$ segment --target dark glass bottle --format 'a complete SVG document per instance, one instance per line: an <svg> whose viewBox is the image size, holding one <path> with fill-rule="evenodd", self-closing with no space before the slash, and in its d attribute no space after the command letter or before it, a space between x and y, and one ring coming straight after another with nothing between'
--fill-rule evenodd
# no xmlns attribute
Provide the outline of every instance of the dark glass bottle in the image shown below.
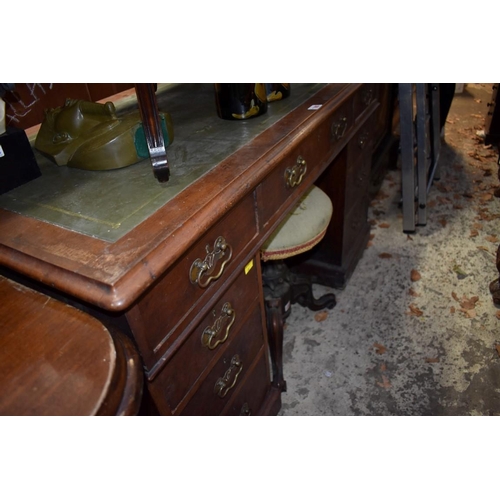
<svg viewBox="0 0 500 500"><path fill-rule="evenodd" d="M290 95L290 83L265 83L266 93L266 97L268 102L272 102L278 100L282 100Z"/></svg>
<svg viewBox="0 0 500 500"><path fill-rule="evenodd" d="M230 120L243 120L264 114L267 110L267 101L265 88L265 84L253 83L215 83L215 92L217 113L220 118Z"/></svg>

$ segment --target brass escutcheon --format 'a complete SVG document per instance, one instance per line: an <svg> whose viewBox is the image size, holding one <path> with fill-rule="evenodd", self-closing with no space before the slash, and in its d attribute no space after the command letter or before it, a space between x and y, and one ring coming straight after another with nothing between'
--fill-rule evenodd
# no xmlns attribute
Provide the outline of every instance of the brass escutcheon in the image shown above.
<svg viewBox="0 0 500 500"><path fill-rule="evenodd" d="M332 123L331 130L333 136L335 140L337 140L341 139L344 135L347 129L348 121L346 116L343 116L336 121Z"/></svg>
<svg viewBox="0 0 500 500"><path fill-rule="evenodd" d="M231 360L231 365L224 375L218 379L214 386L214 392L218 397L223 398L226 396L230 389L232 389L235 385L239 375L243 368L242 362L241 362L238 354L235 354Z"/></svg>
<svg viewBox="0 0 500 500"><path fill-rule="evenodd" d="M228 244L226 242L224 238L220 236L215 240L212 251L208 244L206 248L207 255L203 261L199 258L192 263L189 273L191 283L197 284L202 288L206 288L211 281L216 280L221 276L227 263L228 263L232 256L232 247ZM216 265L221 260L222 260L218 274L210 275L214 272ZM206 279L202 279L206 275Z"/></svg>
<svg viewBox="0 0 500 500"><path fill-rule="evenodd" d="M302 181L307 170L307 162L299 155L296 161L296 165L285 170L285 180L287 187L293 188L299 185Z"/></svg>
<svg viewBox="0 0 500 500"><path fill-rule="evenodd" d="M221 313L212 326L207 326L203 332L201 338L201 344L211 350L216 348L219 344L223 343L227 340L231 328L235 320L235 313L230 303L226 302L221 309ZM221 338L217 338L222 331L225 331ZM229 322L224 330L223 329L225 322Z"/></svg>

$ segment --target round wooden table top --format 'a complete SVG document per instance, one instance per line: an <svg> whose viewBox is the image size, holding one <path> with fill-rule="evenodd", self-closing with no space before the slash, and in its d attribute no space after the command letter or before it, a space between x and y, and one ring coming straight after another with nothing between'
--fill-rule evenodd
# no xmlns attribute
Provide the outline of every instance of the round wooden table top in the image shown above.
<svg viewBox="0 0 500 500"><path fill-rule="evenodd" d="M75 308L0 276L0 415L96 415L105 398L113 378L117 356L113 339L107 329L95 318Z"/></svg>

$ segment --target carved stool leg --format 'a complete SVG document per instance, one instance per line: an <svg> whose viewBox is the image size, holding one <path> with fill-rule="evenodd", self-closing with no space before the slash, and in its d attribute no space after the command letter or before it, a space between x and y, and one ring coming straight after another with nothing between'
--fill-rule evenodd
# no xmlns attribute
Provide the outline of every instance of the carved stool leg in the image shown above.
<svg viewBox="0 0 500 500"><path fill-rule="evenodd" d="M283 376L283 347L284 323L291 311L290 305L295 302L314 311L326 308L332 309L336 304L336 299L333 293L323 295L318 299L314 298L312 290L312 279L308 276L291 272L286 264L282 261L269 261L262 264L262 272L267 328L269 337L273 375L273 384L284 392L286 391L286 382Z"/></svg>
<svg viewBox="0 0 500 500"><path fill-rule="evenodd" d="M273 379L272 384L283 392L287 390L283 374L283 340L284 324L282 310L282 303L281 298L265 298L267 328L269 337L271 360L273 375Z"/></svg>

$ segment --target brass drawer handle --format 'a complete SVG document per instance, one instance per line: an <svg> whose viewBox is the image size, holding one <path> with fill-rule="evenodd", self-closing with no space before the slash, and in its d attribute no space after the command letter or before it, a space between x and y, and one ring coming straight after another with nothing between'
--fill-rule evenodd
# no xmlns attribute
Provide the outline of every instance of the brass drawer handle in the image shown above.
<svg viewBox="0 0 500 500"><path fill-rule="evenodd" d="M190 269L189 275L191 283L197 284L202 288L206 288L212 280L216 280L221 276L227 263L228 263L232 256L232 247L227 243L223 237L218 237L214 243L213 250L211 250L208 244L206 248L207 255L203 261L199 258L194 261ZM211 275L220 259L222 260L218 274ZM206 274L206 279L203 279Z"/></svg>
<svg viewBox="0 0 500 500"><path fill-rule="evenodd" d="M347 129L348 123L347 117L345 116L344 116L332 123L331 130L333 136L335 140L340 140L344 135Z"/></svg>
<svg viewBox="0 0 500 500"><path fill-rule="evenodd" d="M362 102L365 106L368 106L371 102L372 101L374 96L374 91L372 87L363 89L361 98Z"/></svg>
<svg viewBox="0 0 500 500"><path fill-rule="evenodd" d="M252 414L252 412L248 404L248 403L245 402L242 407L240 412L240 416L251 416Z"/></svg>
<svg viewBox="0 0 500 500"><path fill-rule="evenodd" d="M367 143L369 138L369 134L368 132L364 132L359 138L358 142L358 146L361 150L364 149Z"/></svg>
<svg viewBox="0 0 500 500"><path fill-rule="evenodd" d="M299 185L302 181L307 170L307 162L299 155L296 161L296 165L285 170L285 179L287 187L293 188Z"/></svg>
<svg viewBox="0 0 500 500"><path fill-rule="evenodd" d="M224 376L219 378L215 384L214 389L214 393L221 398L225 397L229 391L231 389L235 386L237 379L243 368L242 362L240 360L239 355L235 354L231 360L231 365L227 371L225 372Z"/></svg>
<svg viewBox="0 0 500 500"><path fill-rule="evenodd" d="M229 302L226 302L221 309L221 313L212 326L207 326L203 332L201 338L201 344L211 350L216 348L220 344L225 342L229 336L229 332L235 320L235 313ZM225 330L225 332L222 338L217 339L217 337L223 330L224 324L229 321Z"/></svg>

